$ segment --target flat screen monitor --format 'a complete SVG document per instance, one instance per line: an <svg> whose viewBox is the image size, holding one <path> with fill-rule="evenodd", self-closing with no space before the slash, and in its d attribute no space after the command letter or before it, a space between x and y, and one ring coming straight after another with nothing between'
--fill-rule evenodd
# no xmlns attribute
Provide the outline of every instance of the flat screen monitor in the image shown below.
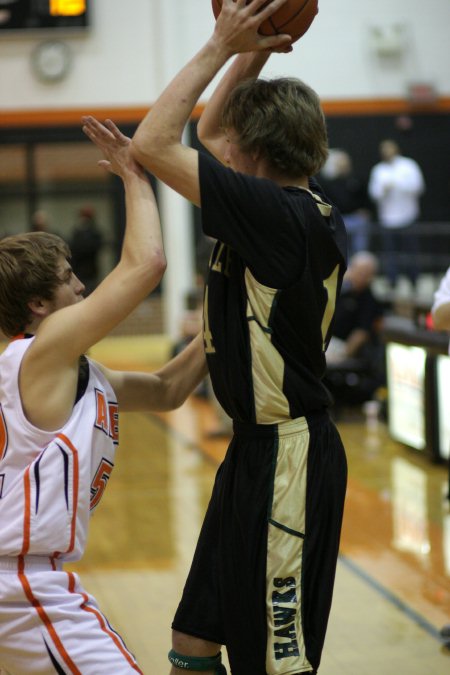
<svg viewBox="0 0 450 675"><path fill-rule="evenodd" d="M425 373L426 351L422 347L409 346L396 343L388 343L386 348L387 370L388 405L388 426L391 437L409 446L422 451L426 449L425 405Z"/></svg>
<svg viewBox="0 0 450 675"><path fill-rule="evenodd" d="M439 454L441 458L450 459L450 356L437 355L437 397L438 419L438 432Z"/></svg>

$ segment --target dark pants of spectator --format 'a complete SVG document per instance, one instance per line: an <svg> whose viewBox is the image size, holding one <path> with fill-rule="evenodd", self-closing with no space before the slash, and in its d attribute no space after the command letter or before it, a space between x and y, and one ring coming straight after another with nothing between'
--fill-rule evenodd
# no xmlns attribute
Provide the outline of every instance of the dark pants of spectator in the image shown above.
<svg viewBox="0 0 450 675"><path fill-rule="evenodd" d="M345 214L343 217L348 236L348 253L349 257L360 251L365 251L369 250L369 228L370 226L368 217L366 215L358 213L351 214Z"/></svg>
<svg viewBox="0 0 450 675"><path fill-rule="evenodd" d="M413 284L416 283L419 272L418 258L419 250L418 223L413 223L401 227L391 228L382 226L381 230L382 236L382 244L384 253L385 271L391 285L395 287L399 274L401 273L408 277Z"/></svg>

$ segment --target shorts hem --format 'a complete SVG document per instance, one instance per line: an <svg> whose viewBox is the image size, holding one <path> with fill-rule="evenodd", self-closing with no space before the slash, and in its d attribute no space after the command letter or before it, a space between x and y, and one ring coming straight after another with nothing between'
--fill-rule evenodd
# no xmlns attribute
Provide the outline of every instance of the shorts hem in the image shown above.
<svg viewBox="0 0 450 675"><path fill-rule="evenodd" d="M171 627L173 631L174 630L180 633L199 639L214 643L220 645L224 646L226 644L222 638L218 639L217 636L212 636L197 630L190 628L183 627L174 623L174 622Z"/></svg>

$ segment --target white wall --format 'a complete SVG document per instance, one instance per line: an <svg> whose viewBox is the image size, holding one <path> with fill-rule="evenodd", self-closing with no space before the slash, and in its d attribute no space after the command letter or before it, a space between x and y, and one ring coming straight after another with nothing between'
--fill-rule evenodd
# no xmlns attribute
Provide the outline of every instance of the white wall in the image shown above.
<svg viewBox="0 0 450 675"><path fill-rule="evenodd" d="M33 76L30 61L33 47L46 36L41 34L17 35L0 35L0 111L34 109L145 106L151 103L169 79L197 49L213 30L213 18L210 0L92 0L92 29L84 35L67 35L63 38L71 45L75 57L72 71L63 82L52 84L41 83ZM324 99L403 97L410 81L423 80L433 82L441 96L450 96L450 53L448 37L450 26L450 0L324 0L320 0L320 12L309 32L291 55L275 55L267 67L266 74L287 74L299 76L309 82ZM381 58L373 52L370 36L370 26L378 27L387 34L396 24L401 24L405 32L405 50L400 58Z"/></svg>

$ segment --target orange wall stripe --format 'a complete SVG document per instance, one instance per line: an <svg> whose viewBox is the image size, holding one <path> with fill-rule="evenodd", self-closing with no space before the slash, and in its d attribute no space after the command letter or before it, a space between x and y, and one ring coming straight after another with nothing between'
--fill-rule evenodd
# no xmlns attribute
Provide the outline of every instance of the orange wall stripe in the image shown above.
<svg viewBox="0 0 450 675"><path fill-rule="evenodd" d="M424 104L412 103L405 99L372 99L350 100L323 100L322 104L325 114L331 116L381 115L404 114L412 115L419 114L441 114L450 112L450 97L448 98L442 98L433 103Z"/></svg>
<svg viewBox="0 0 450 675"><path fill-rule="evenodd" d="M148 107L112 108L91 108L55 110L22 110L0 111L0 128L5 129L9 128L75 126L81 125L81 115L92 114L100 119L111 118L118 123L124 124L136 124L140 122L151 106ZM411 114L425 113L436 114L450 113L450 97L444 97L431 104L413 104L402 98L382 99L359 99L321 100L325 115L336 116ZM192 119L198 119L204 108L204 104L198 104L192 114Z"/></svg>

